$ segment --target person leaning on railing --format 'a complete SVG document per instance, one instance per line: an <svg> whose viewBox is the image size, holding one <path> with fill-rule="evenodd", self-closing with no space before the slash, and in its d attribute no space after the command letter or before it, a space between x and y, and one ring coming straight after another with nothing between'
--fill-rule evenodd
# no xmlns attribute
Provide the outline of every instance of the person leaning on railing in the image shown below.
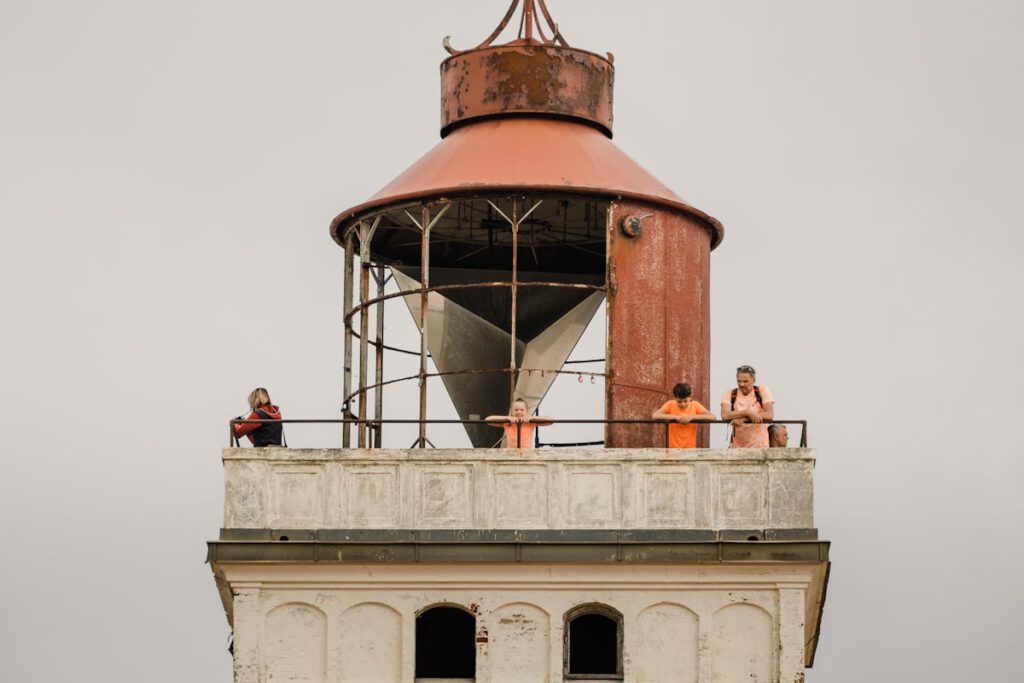
<svg viewBox="0 0 1024 683"><path fill-rule="evenodd" d="M252 443L254 447L279 446L284 444L283 424L263 423L235 423L234 428L235 437L247 436ZM278 406L272 404L268 391L260 386L249 393L248 402L251 412L247 417L238 416L236 420L281 420L282 416Z"/></svg>
<svg viewBox="0 0 1024 683"><path fill-rule="evenodd" d="M485 421L495 427L504 429L505 435L505 448L514 448L532 449L534 445L534 434L537 426L549 425L554 422L553 418L536 416L530 417L526 401L521 398L517 398L511 403L509 415L494 415L486 417Z"/></svg>
<svg viewBox="0 0 1024 683"><path fill-rule="evenodd" d="M767 386L755 384L756 372L752 366L743 365L737 368L737 388L727 391L723 397L721 407L723 420L732 421L733 433L730 446L736 448L764 448L769 447L768 431L765 422L774 419L774 398Z"/></svg>
<svg viewBox="0 0 1024 683"><path fill-rule="evenodd" d="M668 429L668 448L696 448L697 442L697 427L693 422L718 420L716 416L700 403L692 399L692 389L690 383L678 383L673 388L673 399L666 402L652 414L652 419L679 423L670 425Z"/></svg>

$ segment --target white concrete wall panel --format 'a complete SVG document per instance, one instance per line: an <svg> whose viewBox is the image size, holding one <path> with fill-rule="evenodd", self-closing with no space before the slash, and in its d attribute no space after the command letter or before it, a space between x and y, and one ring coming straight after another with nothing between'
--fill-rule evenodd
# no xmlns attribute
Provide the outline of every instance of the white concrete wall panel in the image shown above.
<svg viewBox="0 0 1024 683"><path fill-rule="evenodd" d="M350 528L395 528L400 522L399 512L400 498L398 466L350 467L342 479L341 492L332 509L340 513L337 524L346 525Z"/></svg>
<svg viewBox="0 0 1024 683"><path fill-rule="evenodd" d="M225 528L249 528L265 524L268 516L267 492L269 463L265 460L226 460L224 464L225 472Z"/></svg>
<svg viewBox="0 0 1024 683"><path fill-rule="evenodd" d="M629 638L634 645L630 659L634 681L638 683L660 683L667 680L676 683L699 683L699 637L698 616L688 608L673 603L661 603L642 610L637 617L635 638Z"/></svg>
<svg viewBox="0 0 1024 683"><path fill-rule="evenodd" d="M718 610L712 619L711 683L771 683L776 682L774 652L779 648L774 632L772 615L761 607L749 604L733 604Z"/></svg>
<svg viewBox="0 0 1024 683"><path fill-rule="evenodd" d="M415 616L429 607L444 604L461 606L477 617L477 682L562 681L564 617L572 608L597 602L622 612L624 628L623 658L625 682L757 683L797 683L803 674L804 646L814 627L802 617L825 568L818 566L573 566L303 565L279 564L224 565L225 578L234 593L235 679L238 683L327 680L331 683L411 681L415 665Z"/></svg>
<svg viewBox="0 0 1024 683"><path fill-rule="evenodd" d="M364 683L370 681L381 683L400 683L402 676L403 635L401 614L393 608L380 603L363 603L349 608L343 612L339 620L340 638L339 683Z"/></svg>
<svg viewBox="0 0 1024 683"><path fill-rule="evenodd" d="M813 528L813 452L807 449L668 450L664 449L548 449L523 451L500 449L360 450L240 449L225 449L225 528L319 529L323 528L430 529L459 528L500 529L614 529L618 528L777 529Z"/></svg>
<svg viewBox="0 0 1024 683"><path fill-rule="evenodd" d="M694 468L689 466L658 466L642 468L637 496L642 502L642 511L639 526L645 528L669 527L674 528L696 528L695 483Z"/></svg>
<svg viewBox="0 0 1024 683"><path fill-rule="evenodd" d="M417 471L416 508L423 526L434 528L464 528L474 526L472 517L473 501L471 482L471 469L466 466L435 467L427 466Z"/></svg>
<svg viewBox="0 0 1024 683"><path fill-rule="evenodd" d="M755 466L737 466L729 469L719 469L716 473L716 481L713 490L717 504L715 517L724 528L755 528L768 519L765 473L763 468Z"/></svg>
<svg viewBox="0 0 1024 683"><path fill-rule="evenodd" d="M270 468L270 514L268 522L270 528L307 528L323 525L323 510L325 503L325 471L322 465L289 465Z"/></svg>
<svg viewBox="0 0 1024 683"><path fill-rule="evenodd" d="M266 615L261 665L262 673L261 682L292 681L298 683L327 683L327 616L318 608L307 604L289 603L277 607Z"/></svg>
<svg viewBox="0 0 1024 683"><path fill-rule="evenodd" d="M801 462L774 462L769 465L769 507L772 523L776 520L784 521L794 528L813 528L813 472Z"/></svg>
<svg viewBox="0 0 1024 683"><path fill-rule="evenodd" d="M543 683L550 681L550 618L547 612L535 605L524 603L514 603L498 607L488 618L490 624L488 665L491 683L520 683L524 681Z"/></svg>
<svg viewBox="0 0 1024 683"><path fill-rule="evenodd" d="M543 467L504 466L498 465L492 468L491 498L494 508L490 515L495 528L544 528L549 526L548 515L548 504L549 498L547 470Z"/></svg>
<svg viewBox="0 0 1024 683"><path fill-rule="evenodd" d="M618 467L586 465L565 467L564 500L564 519L569 520L573 526L614 527L620 518L621 500L621 474Z"/></svg>

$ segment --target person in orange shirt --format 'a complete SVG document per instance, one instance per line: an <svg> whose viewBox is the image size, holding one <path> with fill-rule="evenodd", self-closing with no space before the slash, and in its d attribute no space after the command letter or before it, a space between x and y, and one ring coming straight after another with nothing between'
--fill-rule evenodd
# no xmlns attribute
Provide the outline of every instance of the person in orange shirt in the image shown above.
<svg viewBox="0 0 1024 683"><path fill-rule="evenodd" d="M678 383L673 388L673 400L669 400L652 414L652 419L680 423L671 425L668 429L668 448L696 448L697 442L697 427L693 422L717 420L716 416L701 404L691 398L692 394L691 384L686 383Z"/></svg>
<svg viewBox="0 0 1024 683"><path fill-rule="evenodd" d="M530 417L526 400L517 397L512 403L509 415L492 415L484 419L493 426L504 429L505 435L505 448L514 448L532 449L534 445L534 433L537 426L551 425L554 421L552 418L536 416Z"/></svg>

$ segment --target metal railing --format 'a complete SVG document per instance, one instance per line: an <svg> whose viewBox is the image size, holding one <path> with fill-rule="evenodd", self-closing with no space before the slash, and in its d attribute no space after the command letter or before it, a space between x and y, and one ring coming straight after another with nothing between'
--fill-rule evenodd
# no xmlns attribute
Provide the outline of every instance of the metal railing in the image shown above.
<svg viewBox="0 0 1024 683"><path fill-rule="evenodd" d="M313 424L364 425L371 431L380 430L383 425L407 425L482 424L500 428L506 423L490 422L482 419L472 420L446 419L379 419L339 418L341 419L233 419L229 421L229 447L240 446L239 438L235 433L235 424ZM536 427L550 427L556 425L580 424L621 425L661 425L664 429L666 448L669 442L669 427L681 423L665 420L643 419L555 419L549 422L533 423ZM801 425L799 447L807 448L807 420L782 420L774 419L763 422L765 426L774 424L785 425ZM539 428L533 431L536 439L533 447L574 447L604 445L604 441L561 443L543 443L539 441ZM733 425L731 420L702 420L689 423L699 428L705 425ZM425 438L418 437L409 448L436 447ZM522 443L521 423L517 423L517 443Z"/></svg>

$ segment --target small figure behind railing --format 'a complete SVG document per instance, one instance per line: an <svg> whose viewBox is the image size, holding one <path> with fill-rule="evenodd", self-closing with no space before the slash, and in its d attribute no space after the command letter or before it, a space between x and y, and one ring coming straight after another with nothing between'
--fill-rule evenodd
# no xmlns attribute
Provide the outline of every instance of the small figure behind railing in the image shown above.
<svg viewBox="0 0 1024 683"><path fill-rule="evenodd" d="M668 448L697 448L697 427L694 422L718 420L716 416L700 403L692 399L692 389L690 383L678 383L673 388L673 399L666 402L652 414L652 419L678 423L668 426Z"/></svg>
<svg viewBox="0 0 1024 683"><path fill-rule="evenodd" d="M264 423L241 423L234 425L234 434L236 438L247 436L252 443L254 447L281 446L286 446L282 424ZM272 404L267 389L260 387L249 393L248 402L251 412L247 417L238 416L237 420L281 420L282 416L278 406Z"/></svg>
<svg viewBox="0 0 1024 683"><path fill-rule="evenodd" d="M495 427L504 429L505 435L505 448L534 449L534 434L537 426L545 426L554 423L553 418L536 416L530 418L526 401L521 398L517 398L512 401L509 415L494 415L486 417L485 421Z"/></svg>
<svg viewBox="0 0 1024 683"><path fill-rule="evenodd" d="M788 432L787 427L783 424L774 423L768 426L769 442L769 448L784 448L788 447Z"/></svg>

